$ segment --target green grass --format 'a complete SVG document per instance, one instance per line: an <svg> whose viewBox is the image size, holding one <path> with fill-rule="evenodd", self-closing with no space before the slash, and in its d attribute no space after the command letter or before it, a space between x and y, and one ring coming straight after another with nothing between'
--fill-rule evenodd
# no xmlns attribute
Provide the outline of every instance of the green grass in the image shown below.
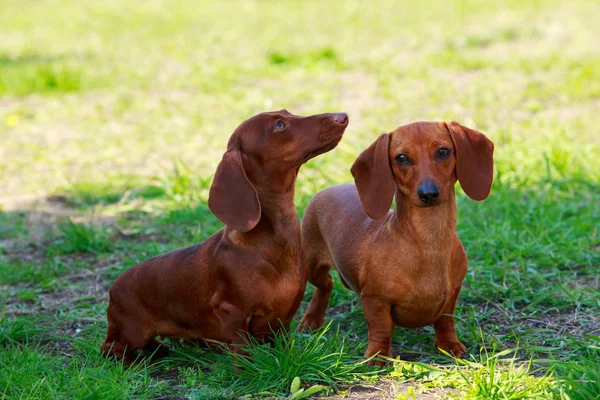
<svg viewBox="0 0 600 400"><path fill-rule="evenodd" d="M192 386L201 385L200 391L218 392L223 389L223 396L240 396L246 394L285 395L296 377L303 382L318 383L334 388L343 383L354 383L362 379L375 375L375 371L368 371L356 348L351 348L346 341L347 337L338 331L332 331L328 325L311 335L301 334L293 328L291 332L276 334L272 344L263 344L251 339L246 348L248 356L232 353L216 353L192 346L184 346L178 348L167 364L181 367L186 382Z"/></svg>
<svg viewBox="0 0 600 400"><path fill-rule="evenodd" d="M27 7L14 0L0 0L0 303L0 398L213 398L247 394L257 397L289 397L316 384L328 387L316 393L342 396L358 384L381 387L390 398L420 398L432 392L442 398L529 398L592 399L600 393L600 361L598 335L600 300L600 142L600 62L598 2L455 0L428 5L418 1L365 3L357 1L280 1L176 2L130 0L110 2L41 0ZM495 143L495 179L491 196L481 204L469 200L458 188L459 232L471 262L456 312L458 334L473 356L457 363L433 351L433 328L394 330L393 351L401 358L381 372L368 371L361 362L368 331L357 296L345 289L336 275L328 318L332 326L314 337L293 331L269 345L250 344L250 360L180 345L164 363L129 370L99 357L98 347L106 330L107 289L121 272L148 257L206 239L222 226L206 206L214 171L234 127L256 112L283 108L299 114L348 111L351 123L338 148L309 162L300 171L295 198L300 217L313 194L331 185L351 181L349 166L378 134L417 120L455 120L486 133ZM309 286L298 316L306 309L313 289ZM232 363L245 365L236 375Z"/></svg>
<svg viewBox="0 0 600 400"><path fill-rule="evenodd" d="M390 375L401 381L422 381L424 387L436 387L460 389L462 398L471 399L502 399L506 400L527 399L543 399L552 398L556 383L549 373L538 377L533 370L531 362L524 362L511 358L503 358L513 353L509 349L505 351L489 355L485 354L475 361L467 360L458 360L455 366L443 368L418 363L398 362L394 364L394 369Z"/></svg>
<svg viewBox="0 0 600 400"><path fill-rule="evenodd" d="M17 60L6 58L0 59L0 94L21 96L34 93L41 93L48 94L56 92L74 92L82 89L82 77L81 71L74 69L62 64L58 64L43 62L36 62L30 63L25 60Z"/></svg>
<svg viewBox="0 0 600 400"><path fill-rule="evenodd" d="M25 213L19 213L19 212L12 214L2 212L0 207L0 240L12 239L17 238L25 233L23 217Z"/></svg>
<svg viewBox="0 0 600 400"><path fill-rule="evenodd" d="M66 275L74 269L71 263L64 262L56 258L54 258L42 263L37 262L27 263L23 263L15 261L11 262L0 262L0 282L4 284L15 285L20 283L24 283L42 285L48 285L54 278Z"/></svg>
<svg viewBox="0 0 600 400"><path fill-rule="evenodd" d="M67 254L79 252L91 252L96 253L110 251L111 243L107 230L103 228L97 228L90 224L84 224L74 223L69 217L64 220L58 223L57 228L61 237L54 245L49 248L50 252L57 252L63 254Z"/></svg>
<svg viewBox="0 0 600 400"><path fill-rule="evenodd" d="M561 375L560 388L560 394L569 400L600 399L600 373L597 365L597 361L587 360L582 360L579 362L561 363L557 369L557 374Z"/></svg>
<svg viewBox="0 0 600 400"><path fill-rule="evenodd" d="M69 358L58 357L43 353L43 348L22 347L18 345L10 345L3 349L3 356L0 360L0 389L3 399L37 399L76 398L99 399L121 399L125 398L150 399L158 389L164 388L165 384L159 382L151 377L150 370L143 366L132 368L127 368L117 364L110 364L103 361L95 348L90 348L75 357Z"/></svg>
<svg viewBox="0 0 600 400"><path fill-rule="evenodd" d="M4 319L3 317L0 321L0 345L3 346L13 343L23 343L28 342L31 337L43 331L29 320L21 319Z"/></svg>

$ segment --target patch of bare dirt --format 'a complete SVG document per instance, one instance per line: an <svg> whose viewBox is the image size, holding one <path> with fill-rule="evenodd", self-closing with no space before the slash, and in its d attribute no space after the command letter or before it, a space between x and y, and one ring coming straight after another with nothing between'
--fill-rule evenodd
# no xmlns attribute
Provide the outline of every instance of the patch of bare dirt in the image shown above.
<svg viewBox="0 0 600 400"><path fill-rule="evenodd" d="M485 329L486 326L500 327L506 327L507 331L512 329L523 332L532 329L537 331L536 336L529 345L538 340L540 345L544 345L545 338L552 334L553 338L570 336L582 338L585 335L600 335L600 317L597 313L583 312L575 308L568 309L557 311L548 312L538 316L528 316L509 311L500 307L496 307L496 312L479 321L480 325ZM502 341L498 341L508 348L514 348L518 343ZM480 308L479 313L483 314L488 311Z"/></svg>
<svg viewBox="0 0 600 400"><path fill-rule="evenodd" d="M51 241L53 230L60 221L70 218L74 223L92 223L106 226L115 225L114 217L101 216L90 212L82 212L69 207L65 199L58 196L43 197L35 196L1 196L0 201L0 209L8 213L21 213L23 217L23 228L26 233L25 237L5 239L0 239L0 247L4 248L6 255L12 259L19 259L26 262L32 262L36 260L45 261L45 252L41 252Z"/></svg>
<svg viewBox="0 0 600 400"><path fill-rule="evenodd" d="M99 319L105 318L103 314L90 318L81 317L76 320L62 319L58 320L54 317L59 310L69 310L74 308L81 302L90 307L108 302L108 292L107 287L111 283L102 277L102 272L113 267L121 261L116 257L111 256L104 259L98 260L94 270L83 269L61 278L61 288L53 291L38 293L33 300L22 301L15 295L8 296L3 312L8 318L22 316L30 316L39 321L42 332L35 335L40 344L44 344L44 351L54 355L70 355L73 351L73 343L71 339L83 334L87 327L97 324ZM16 287L5 287L8 292ZM44 315L49 316L48 320ZM34 287L36 285L26 285Z"/></svg>
<svg viewBox="0 0 600 400"><path fill-rule="evenodd" d="M108 291L106 288L111 283L102 277L102 272L112 268L121 261L115 256L111 256L97 261L94 270L83 269L66 276L59 278L63 287L54 291L39 293L33 301L23 301L14 296L9 296L6 303L5 314L12 317L22 315L36 315L46 313L52 313L59 309L75 303L80 300L84 299L88 304L99 304L103 302L108 302ZM8 289L14 289L17 287L5 287ZM28 287L29 285L19 287Z"/></svg>
<svg viewBox="0 0 600 400"><path fill-rule="evenodd" d="M74 352L74 348L73 341L70 339L81 335L85 328L95 324L95 321L67 321L66 323L62 323L57 326L48 327L52 330L45 333L39 342L45 344L44 351L54 356L71 356Z"/></svg>
<svg viewBox="0 0 600 400"><path fill-rule="evenodd" d="M323 397L316 395L311 398L326 399L330 400L337 399L398 399L398 396L410 393L414 393L416 399L423 400L438 399L445 395L455 390L451 389L431 388L424 389L413 385L400 383L387 380L383 380L373 384L359 384L343 387L334 395ZM408 398L413 398L412 395Z"/></svg>
<svg viewBox="0 0 600 400"><path fill-rule="evenodd" d="M42 198L33 198L32 203L22 203L22 198L14 203L7 201L5 197L0 199L4 212L13 212L22 214L22 219L24 235L13 238L0 239L0 249L4 258L12 262L27 264L38 264L42 267L48 260L48 247L57 240L56 226L67 218L76 223L92 224L109 228L113 228L112 237L113 241L143 241L150 240L163 241L159 238L139 235L119 229L116 221L117 215L97 215L90 211L83 212L70 207L65 198L60 196L51 196ZM88 253L76 253L62 256L62 260L96 263L95 255ZM97 266L102 270L102 265Z"/></svg>
<svg viewBox="0 0 600 400"><path fill-rule="evenodd" d="M546 313L543 318L532 318L523 320L522 324L538 329L545 329L553 331L558 335L563 335L567 334L576 337L580 337L587 334L594 335L600 335L600 315L589 313L582 313L576 309L572 309L559 312Z"/></svg>
<svg viewBox="0 0 600 400"><path fill-rule="evenodd" d="M0 209L8 213L12 212L23 214L24 229L27 234L25 238L0 239L0 246L7 250L9 256L13 254L20 257L31 253L30 248L45 248L52 240L48 240L58 223L69 218L75 223L82 223L114 228L118 228L116 218L123 218L127 219L127 215L103 215L95 214L93 210L80 211L72 207L64 196L53 195L48 197L32 196L22 196L6 197L0 196ZM145 241L149 240L164 241L159 235L143 236L120 229L114 229L115 239L122 240ZM144 223L144 219L136 216L136 220Z"/></svg>

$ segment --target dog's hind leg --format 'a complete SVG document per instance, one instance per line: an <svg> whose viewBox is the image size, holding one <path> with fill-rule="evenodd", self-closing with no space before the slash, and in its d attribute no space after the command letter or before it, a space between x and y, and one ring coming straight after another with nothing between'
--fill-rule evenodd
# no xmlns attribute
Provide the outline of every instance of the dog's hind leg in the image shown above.
<svg viewBox="0 0 600 400"><path fill-rule="evenodd" d="M301 330L313 330L319 328L324 324L324 316L333 287L333 282L330 272L332 265L331 255L319 229L317 219L308 208L303 221L303 247L307 263L308 273L308 280L315 288L309 308L301 320Z"/></svg>
<svg viewBox="0 0 600 400"><path fill-rule="evenodd" d="M109 323L108 327L107 336L105 340L100 347L100 351L103 356L107 358L113 358L117 360L124 360L127 365L133 361L127 348L122 344L120 340L121 334L121 328L113 321L109 319Z"/></svg>
<svg viewBox="0 0 600 400"><path fill-rule="evenodd" d="M309 308L301 320L302 328L312 330L319 328L324 324L324 316L333 287L333 282L329 272L330 266L322 264L309 271L309 282L315 286L315 288Z"/></svg>
<svg viewBox="0 0 600 400"><path fill-rule="evenodd" d="M143 350L151 353L151 357L152 361L156 361L169 355L170 349L161 341L153 338L146 344Z"/></svg>
<svg viewBox="0 0 600 400"><path fill-rule="evenodd" d="M101 353L107 358L115 358L118 360L124 360L125 365L129 365L136 360L134 351L145 348L153 339L153 333L144 328L144 324L131 315L123 314L112 301L109 305L107 316L108 322L107 336L100 349Z"/></svg>

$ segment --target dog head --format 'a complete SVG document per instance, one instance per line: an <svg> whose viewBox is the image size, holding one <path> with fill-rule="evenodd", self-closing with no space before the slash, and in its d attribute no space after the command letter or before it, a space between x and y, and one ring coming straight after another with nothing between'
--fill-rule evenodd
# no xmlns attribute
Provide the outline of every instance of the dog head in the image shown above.
<svg viewBox="0 0 600 400"><path fill-rule="evenodd" d="M312 158L333 149L339 142L348 124L348 116L344 113L322 114L305 117L294 115L285 110L257 114L238 126L229 140L227 150L217 168L209 196L209 208L218 219L233 229L246 232L254 228L261 216L261 207L257 187L274 192L293 189L297 172L302 164Z"/></svg>
<svg viewBox="0 0 600 400"><path fill-rule="evenodd" d="M387 214L396 188L417 207L429 207L444 203L449 198L457 179L467 195L474 200L484 200L489 194L493 178L493 143L483 134L454 122L418 122L401 127L389 134L383 134L368 148L360 155L351 168L363 208L368 216L373 219L379 219Z"/></svg>

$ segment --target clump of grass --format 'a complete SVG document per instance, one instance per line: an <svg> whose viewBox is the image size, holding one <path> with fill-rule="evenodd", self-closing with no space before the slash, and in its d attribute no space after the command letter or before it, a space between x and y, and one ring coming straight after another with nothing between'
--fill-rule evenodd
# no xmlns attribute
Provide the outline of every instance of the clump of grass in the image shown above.
<svg viewBox="0 0 600 400"><path fill-rule="evenodd" d="M600 367L596 361L581 359L577 362L560 363L556 371L561 374L560 395L567 400L593 400L600 399Z"/></svg>
<svg viewBox="0 0 600 400"><path fill-rule="evenodd" d="M213 216L207 205L209 190L211 185L212 177L199 177L184 163L176 160L172 173L161 179L156 189L162 191L167 201L161 206L166 207L165 212L157 218L160 223L172 225L168 230L167 236L174 238L186 238L185 242L198 242L207 238L222 227L222 223Z"/></svg>
<svg viewBox="0 0 600 400"><path fill-rule="evenodd" d="M533 375L531 359L528 363L518 363L515 358L504 360L498 357L503 353L499 353L486 359L484 363L474 363L467 361L458 361L470 369L463 372L459 369L456 369L464 381L466 389L466 397L474 399L499 399L514 400L527 398L532 399L545 399L551 396L551 392L554 382L548 375L540 377Z"/></svg>
<svg viewBox="0 0 600 400"><path fill-rule="evenodd" d="M184 373L188 382L202 382L206 387L203 391L217 388L228 387L228 392L222 395L237 396L247 394L276 395L286 395L295 379L300 379L303 383L320 384L336 387L339 383L350 383L374 373L368 371L364 364L364 360L346 345L346 336L340 334L339 330L331 332L330 323L312 335L303 334L295 330L288 333L282 332L276 333L272 344L261 343L251 338L246 346L247 356L231 352L219 355L213 352L206 352L194 347L187 346L183 349L176 350L175 361L191 364Z"/></svg>
<svg viewBox="0 0 600 400"><path fill-rule="evenodd" d="M125 187L115 187L113 180L106 182L93 182L83 181L72 184L70 186L65 192L64 199L69 206L83 208L92 206L113 204L121 200L128 189Z"/></svg>
<svg viewBox="0 0 600 400"><path fill-rule="evenodd" d="M479 360L456 360L456 365L446 368L414 362L396 361L391 376L404 382L411 381L418 381L427 387L445 387L460 389L462 395L467 399L501 399L505 400L530 399L544 399L551 398L557 381L549 374L535 376L539 372L532 369L533 362L519 362L515 357L504 358L515 350L504 350L504 351L489 355L485 354L481 355Z"/></svg>
<svg viewBox="0 0 600 400"><path fill-rule="evenodd" d="M2 211L1 204L0 206L0 239L4 239L17 238L23 234L26 230L24 224L25 212L14 212L10 213Z"/></svg>
<svg viewBox="0 0 600 400"><path fill-rule="evenodd" d="M586 335L585 341L586 345L585 353L585 357L578 357L574 360L562 361L557 362L553 365L553 369L560 383L559 388L559 392L561 397L568 400L585 400L600 399L600 336L590 335Z"/></svg>
<svg viewBox="0 0 600 400"><path fill-rule="evenodd" d="M111 243L108 232L105 228L99 228L95 227L91 224L84 224L74 223L70 218L66 218L65 220L59 223L57 227L62 236L61 240L55 244L52 248L62 254L68 254L78 252L86 252L99 253L111 250Z"/></svg>
<svg viewBox="0 0 600 400"><path fill-rule="evenodd" d="M36 334L42 331L42 328L36 327L34 325L31 321L22 319L14 319L0 318L0 346L18 343L26 343Z"/></svg>
<svg viewBox="0 0 600 400"><path fill-rule="evenodd" d="M208 198L208 190L210 187L210 183L208 179L198 177L194 173L182 160L175 160L172 173L161 179L159 186L170 200L174 201L178 205L184 205L197 204L199 200Z"/></svg>

